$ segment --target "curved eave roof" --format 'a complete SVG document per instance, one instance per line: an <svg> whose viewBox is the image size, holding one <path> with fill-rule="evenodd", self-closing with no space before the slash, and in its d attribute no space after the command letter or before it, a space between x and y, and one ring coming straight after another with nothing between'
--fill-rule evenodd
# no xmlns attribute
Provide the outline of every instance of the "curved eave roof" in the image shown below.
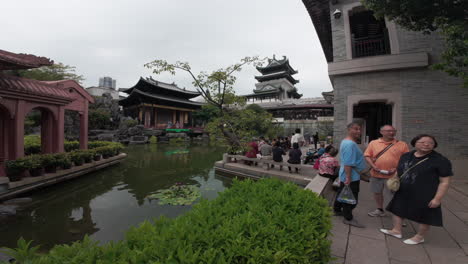
<svg viewBox="0 0 468 264"><path fill-rule="evenodd" d="M268 91L260 92L255 92L251 94L243 95L241 96L244 97L254 97L266 95L274 95L278 94L279 90L272 90Z"/></svg>
<svg viewBox="0 0 468 264"><path fill-rule="evenodd" d="M123 93L131 94L134 89L143 90L143 87L152 87L149 89L154 90L154 94L155 92L156 94L159 89L169 91L167 92L173 93L185 98L193 98L201 95L201 93L197 91L191 91L182 89L178 87L174 84L170 84L158 81L151 78L146 78L140 77L139 81L133 87L126 89L119 89L120 92L125 92Z"/></svg>
<svg viewBox="0 0 468 264"><path fill-rule="evenodd" d="M37 68L43 66L49 66L53 64L53 61L45 57L41 57L29 54L20 54L9 52L4 50L0 50L0 70L5 70L26 69Z"/></svg>
<svg viewBox="0 0 468 264"><path fill-rule="evenodd" d="M259 81L260 82L277 79L284 78L285 78L291 82L292 84L296 84L300 82L299 81L295 79L289 74L286 72L280 72L278 73L274 73L266 75L259 76L255 76L255 79Z"/></svg>
<svg viewBox="0 0 468 264"><path fill-rule="evenodd" d="M272 110L276 110L295 109L301 108L316 109L333 109L333 105L329 104L300 104L296 105L288 105L274 106L270 107L266 106L265 109Z"/></svg>
<svg viewBox="0 0 468 264"><path fill-rule="evenodd" d="M290 66L289 61L289 59L285 58L283 60L279 60L273 59L269 60L269 61L268 65L261 67L263 66L257 66L256 69L263 74L266 74L277 71L282 71L280 70L286 71L291 74L295 74L299 72L295 70Z"/></svg>
<svg viewBox="0 0 468 264"><path fill-rule="evenodd" d="M330 9L329 0L302 0L312 20L315 29L319 38L323 50L328 63L333 61L333 48L332 39L331 18L331 14Z"/></svg>
<svg viewBox="0 0 468 264"><path fill-rule="evenodd" d="M195 106L200 106L204 105L204 103L187 100L169 96L160 95L148 93L141 91L137 89L133 89L129 96L123 99L119 100L119 104L125 104L125 103L130 101L136 97L140 96L167 101L170 102L180 103Z"/></svg>
<svg viewBox="0 0 468 264"><path fill-rule="evenodd" d="M53 98L59 99L67 101L72 101L74 100L67 91L47 82L28 79L13 76L9 76L0 74L0 90L11 91L16 91L28 94L43 96Z"/></svg>

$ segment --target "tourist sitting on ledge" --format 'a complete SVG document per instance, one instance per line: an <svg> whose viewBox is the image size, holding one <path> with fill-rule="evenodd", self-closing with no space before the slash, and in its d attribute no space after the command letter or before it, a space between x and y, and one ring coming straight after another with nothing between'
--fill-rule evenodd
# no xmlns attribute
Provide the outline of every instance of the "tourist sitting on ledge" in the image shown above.
<svg viewBox="0 0 468 264"><path fill-rule="evenodd" d="M338 153L338 149L337 149L331 145L330 145L325 148L325 153L320 157L319 162L319 167L318 172L321 176L329 178L333 180L337 178L340 166L339 163L336 158L335 158Z"/></svg>
<svg viewBox="0 0 468 264"><path fill-rule="evenodd" d="M289 151L289 159L287 162L291 164L301 164L301 157L302 153L300 149L299 150L299 145L297 142L292 144L293 147L294 148ZM295 168L296 173L298 173L299 169L297 168ZM291 167L288 167L290 174L291 172Z"/></svg>
<svg viewBox="0 0 468 264"><path fill-rule="evenodd" d="M273 161L278 162L283 162L283 155L286 155L286 153L282 147L281 146L280 141L276 141L272 150L273 157ZM280 165L280 170L282 170L282 165ZM272 163L271 168L274 168L274 166Z"/></svg>
<svg viewBox="0 0 468 264"><path fill-rule="evenodd" d="M253 141L248 144L248 150L245 155L248 158L257 158L258 150L258 145L256 141ZM253 161L245 161L245 165L246 164L250 166L253 164Z"/></svg>
<svg viewBox="0 0 468 264"><path fill-rule="evenodd" d="M263 144L259 147L260 155L261 153L261 158L264 159L271 160L272 158L272 147L269 143L269 142L265 140Z"/></svg>

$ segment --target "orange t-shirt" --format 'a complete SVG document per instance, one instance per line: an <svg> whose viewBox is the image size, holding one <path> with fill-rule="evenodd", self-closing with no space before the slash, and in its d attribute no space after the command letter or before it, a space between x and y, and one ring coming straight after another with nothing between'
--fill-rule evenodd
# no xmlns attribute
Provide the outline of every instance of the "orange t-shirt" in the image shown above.
<svg viewBox="0 0 468 264"><path fill-rule="evenodd" d="M408 145L404 142L395 140L391 142L387 142L380 138L370 142L364 153L365 157L375 158L382 150L392 143L394 143L394 145L378 158L374 163L379 169L383 170L387 170L396 169L401 155L409 151ZM382 174L374 170L371 170L371 176L378 178L389 178L394 175L388 175Z"/></svg>

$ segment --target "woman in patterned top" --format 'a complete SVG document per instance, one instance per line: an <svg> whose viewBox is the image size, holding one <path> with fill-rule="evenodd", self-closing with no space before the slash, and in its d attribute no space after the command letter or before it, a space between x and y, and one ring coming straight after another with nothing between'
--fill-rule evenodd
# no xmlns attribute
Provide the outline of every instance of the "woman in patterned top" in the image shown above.
<svg viewBox="0 0 468 264"><path fill-rule="evenodd" d="M319 162L319 167L318 171L319 175L329 178L334 179L338 176L338 172L337 168L340 166L336 158L335 158L338 153L337 149L331 145L330 145L325 148L325 153L320 157Z"/></svg>

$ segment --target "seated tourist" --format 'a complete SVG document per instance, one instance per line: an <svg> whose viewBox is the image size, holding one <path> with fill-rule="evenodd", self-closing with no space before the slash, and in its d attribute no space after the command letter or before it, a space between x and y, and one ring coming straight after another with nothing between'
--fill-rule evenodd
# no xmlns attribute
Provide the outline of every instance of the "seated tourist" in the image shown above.
<svg viewBox="0 0 468 264"><path fill-rule="evenodd" d="M317 150L316 157L319 158L325 153L325 143L320 143L320 148Z"/></svg>
<svg viewBox="0 0 468 264"><path fill-rule="evenodd" d="M299 150L299 145L297 142L292 144L293 148L289 151L289 158L287 162L291 164L301 164L301 157L302 153L300 149ZM290 174L291 172L291 167L288 167ZM296 172L297 174L298 172L298 168L295 168Z"/></svg>
<svg viewBox="0 0 468 264"><path fill-rule="evenodd" d="M272 149L272 151L273 161L278 162L283 162L283 157L281 156L286 155L286 154L284 150L280 145L280 141L276 141L274 146ZM282 170L282 166L280 164L280 170ZM271 165L272 168L274 168L274 165Z"/></svg>
<svg viewBox="0 0 468 264"><path fill-rule="evenodd" d="M248 149L245 155L248 158L257 158L258 150L258 145L256 141L253 141L248 144ZM245 164L249 165L249 166L253 164L253 162L251 161L245 161Z"/></svg>
<svg viewBox="0 0 468 264"><path fill-rule="evenodd" d="M319 167L318 171L319 175L329 178L334 179L338 176L339 168L339 164L336 158L335 158L338 153L338 149L337 149L331 145L330 145L325 148L325 153L320 157L319 162Z"/></svg>
<svg viewBox="0 0 468 264"><path fill-rule="evenodd" d="M272 159L272 147L269 143L268 141L264 141L264 142L259 148L259 149L261 156L262 159Z"/></svg>

